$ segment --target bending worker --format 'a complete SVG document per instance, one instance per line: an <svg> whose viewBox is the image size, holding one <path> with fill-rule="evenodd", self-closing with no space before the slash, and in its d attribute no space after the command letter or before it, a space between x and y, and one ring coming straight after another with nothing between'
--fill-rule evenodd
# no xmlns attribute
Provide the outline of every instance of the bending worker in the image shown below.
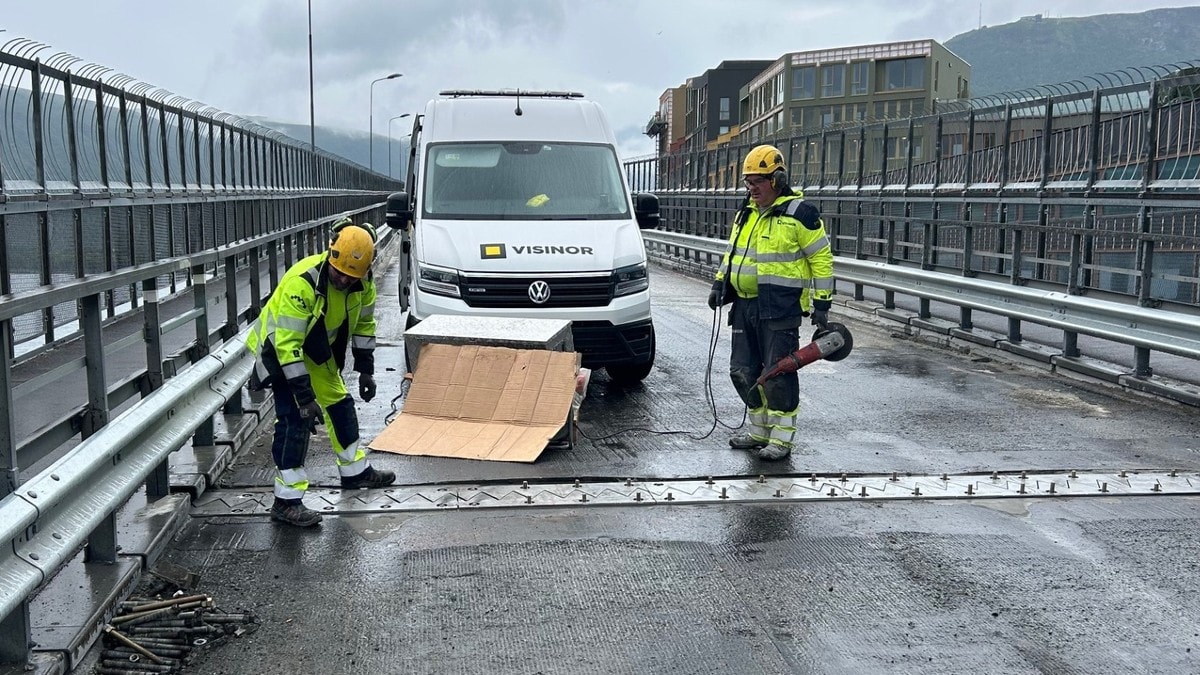
<svg viewBox="0 0 1200 675"><path fill-rule="evenodd" d="M376 286L370 270L374 257L374 237L370 225L358 226L345 219L335 225L328 251L301 259L285 273L261 313L258 325L247 338L247 346L257 355L256 374L260 387L272 387L276 415L272 454L277 470L271 514L273 520L304 527L319 524L322 515L304 506L302 498L309 485L304 462L317 424L324 423L333 449L342 488L383 488L395 482L394 472L375 470L369 463L365 448L361 446L354 401L349 395L341 373L345 363L345 345L349 341L362 401L370 401L375 395L374 367Z"/></svg>
<svg viewBox="0 0 1200 675"><path fill-rule="evenodd" d="M799 348L799 328L805 316L812 316L812 324L825 328L834 288L832 251L818 209L790 188L782 153L771 145L759 145L750 151L743 164L744 183L748 190L747 201L734 216L730 247L721 264L708 301L712 310L732 300L730 323L732 327L730 377L738 393L749 408L749 432L729 439L732 448L750 450L762 459L777 460L788 456L794 447L799 401L799 382L797 372L783 374L756 385L758 377L780 359Z"/></svg>

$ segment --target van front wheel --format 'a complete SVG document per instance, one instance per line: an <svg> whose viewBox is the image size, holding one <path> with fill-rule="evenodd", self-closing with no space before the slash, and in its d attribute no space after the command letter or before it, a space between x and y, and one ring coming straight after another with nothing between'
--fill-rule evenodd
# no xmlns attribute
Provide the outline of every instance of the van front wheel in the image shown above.
<svg viewBox="0 0 1200 675"><path fill-rule="evenodd" d="M619 384L635 384L644 380L650 373L654 364L656 353L656 342L651 332L651 348L649 357L644 363L621 365L610 365L605 367L610 379Z"/></svg>

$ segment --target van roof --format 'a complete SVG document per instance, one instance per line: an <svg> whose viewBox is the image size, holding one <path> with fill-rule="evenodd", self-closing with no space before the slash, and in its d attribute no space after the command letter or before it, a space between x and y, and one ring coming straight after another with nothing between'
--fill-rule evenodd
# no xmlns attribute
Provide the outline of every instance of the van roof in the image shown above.
<svg viewBox="0 0 1200 675"><path fill-rule="evenodd" d="M598 104L572 92L516 92L450 90L427 104L422 125L422 138L426 142L461 141L560 141L615 144L615 138L604 113Z"/></svg>

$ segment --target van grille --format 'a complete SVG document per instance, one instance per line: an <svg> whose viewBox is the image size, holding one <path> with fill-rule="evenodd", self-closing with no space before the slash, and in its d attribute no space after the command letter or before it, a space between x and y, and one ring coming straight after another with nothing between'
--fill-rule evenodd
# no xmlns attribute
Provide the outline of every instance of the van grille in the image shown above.
<svg viewBox="0 0 1200 675"><path fill-rule="evenodd" d="M516 276L508 277L464 277L460 281L462 298L468 306L478 308L561 308L606 306L611 302L613 290L611 276L569 277ZM550 299L542 304L535 304L530 297L530 285L538 281L544 281L550 288Z"/></svg>

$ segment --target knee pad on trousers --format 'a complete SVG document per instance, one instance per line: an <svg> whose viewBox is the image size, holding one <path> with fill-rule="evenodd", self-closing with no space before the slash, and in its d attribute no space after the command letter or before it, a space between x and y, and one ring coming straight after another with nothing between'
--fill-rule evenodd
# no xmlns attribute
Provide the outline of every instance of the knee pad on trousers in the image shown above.
<svg viewBox="0 0 1200 675"><path fill-rule="evenodd" d="M330 431L343 448L348 446L359 439L359 427L353 399L348 396L326 408L331 426Z"/></svg>
<svg viewBox="0 0 1200 675"><path fill-rule="evenodd" d="M764 406L764 402L756 384L758 373L747 369L735 368L730 371L731 380L739 396L749 408L754 409Z"/></svg>

